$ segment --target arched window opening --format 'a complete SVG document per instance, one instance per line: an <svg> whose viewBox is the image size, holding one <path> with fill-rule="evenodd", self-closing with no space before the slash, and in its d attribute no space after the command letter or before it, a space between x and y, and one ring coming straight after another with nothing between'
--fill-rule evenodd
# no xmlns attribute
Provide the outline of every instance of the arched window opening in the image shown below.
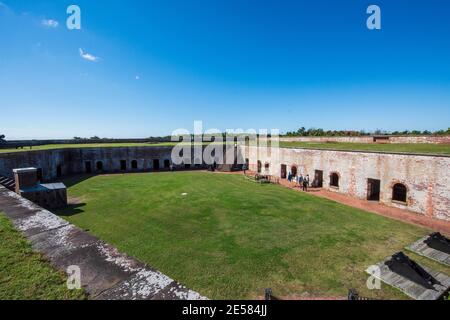
<svg viewBox="0 0 450 320"><path fill-rule="evenodd" d="M262 165L261 161L258 160L257 165L257 172L260 173L261 173Z"/></svg>
<svg viewBox="0 0 450 320"><path fill-rule="evenodd" d="M339 187L339 177L338 173L334 172L330 174L330 186L335 187Z"/></svg>
<svg viewBox="0 0 450 320"><path fill-rule="evenodd" d="M296 175L297 177L297 167L296 166L292 166L291 169L291 175L295 177Z"/></svg>
<svg viewBox="0 0 450 320"><path fill-rule="evenodd" d="M393 187L392 200L406 203L407 199L407 189L405 185L400 183L396 183Z"/></svg>

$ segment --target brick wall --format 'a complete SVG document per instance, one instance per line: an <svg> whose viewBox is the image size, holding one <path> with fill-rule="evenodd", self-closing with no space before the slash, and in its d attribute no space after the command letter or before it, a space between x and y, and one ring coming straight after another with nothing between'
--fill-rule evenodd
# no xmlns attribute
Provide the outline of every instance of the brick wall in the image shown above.
<svg viewBox="0 0 450 320"><path fill-rule="evenodd" d="M374 143L374 136L363 136L361 137L281 137L279 141L294 142L316 142L321 143L332 142L355 143ZM450 144L450 136L386 136L383 138L390 138L376 141L382 143L421 143L444 144Z"/></svg>
<svg viewBox="0 0 450 320"><path fill-rule="evenodd" d="M340 192L361 199L367 199L368 178L380 180L380 201L385 204L409 210L438 219L450 220L450 157L407 155L390 154L367 152L353 152L318 150L294 149L281 148L272 150L270 155L262 150L252 146L246 151L246 156L249 160L251 169L257 171L257 160L261 161L263 170L266 162L271 164L267 173L280 177L282 164L287 165L289 171L294 165L298 168L298 172L304 175L309 174L312 180L317 169L323 171L323 187L333 191ZM392 201L392 188L395 183L403 183L407 188L407 200L405 204ZM330 175L333 171L339 174L339 188L329 187Z"/></svg>

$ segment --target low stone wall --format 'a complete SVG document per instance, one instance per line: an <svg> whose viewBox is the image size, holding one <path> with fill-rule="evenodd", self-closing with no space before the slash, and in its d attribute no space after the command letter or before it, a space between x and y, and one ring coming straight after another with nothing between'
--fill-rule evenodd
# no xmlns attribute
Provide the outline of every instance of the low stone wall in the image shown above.
<svg viewBox="0 0 450 320"><path fill-rule="evenodd" d="M393 143L423 143L442 144L450 144L450 136L414 136L416 137L408 136L396 136L390 138L390 142Z"/></svg>
<svg viewBox="0 0 450 320"><path fill-rule="evenodd" d="M260 161L261 172L280 177L282 176L282 165L286 165L286 172L293 171L295 166L298 173L304 176L308 174L313 182L317 170L323 173L323 187L332 191L339 192L361 199L367 199L369 190L368 179L378 180L380 184L379 201L387 205L409 210L437 219L450 220L450 157L438 156L409 155L368 152L351 152L324 150L290 149L282 148L273 150L269 153L255 147L250 147L245 156L249 161L251 170L258 171L258 161ZM406 186L407 192L407 198L405 203L393 201L393 187L396 183ZM338 187L330 185L330 177L334 172L339 177Z"/></svg>
<svg viewBox="0 0 450 320"><path fill-rule="evenodd" d="M51 150L33 151L9 153L0 153L0 175L11 178L13 177L12 170L18 168L34 167L39 168L43 178L49 180L57 177L57 166L62 164L62 170L64 174L68 174L71 170L70 166L64 164L69 164L71 161L71 152L68 148L67 150Z"/></svg>
<svg viewBox="0 0 450 320"><path fill-rule="evenodd" d="M309 142L324 143L330 142L353 143L373 143L373 137L367 136L363 136L361 137L280 137L280 141L285 142Z"/></svg>
<svg viewBox="0 0 450 320"><path fill-rule="evenodd" d="M352 143L418 143L445 144L450 144L450 136L361 136L357 137L281 137L279 141L292 142L308 142L325 143L329 142Z"/></svg>

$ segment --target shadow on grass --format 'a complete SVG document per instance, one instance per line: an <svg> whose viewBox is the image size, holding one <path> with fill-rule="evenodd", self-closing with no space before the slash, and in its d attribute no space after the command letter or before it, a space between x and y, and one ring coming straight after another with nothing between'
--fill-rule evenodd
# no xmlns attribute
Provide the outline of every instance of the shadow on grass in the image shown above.
<svg viewBox="0 0 450 320"><path fill-rule="evenodd" d="M96 176L97 175L91 174L84 174L80 175L74 175L65 177L59 180L59 181L63 180L62 181L68 189L69 188L77 184Z"/></svg>
<svg viewBox="0 0 450 320"><path fill-rule="evenodd" d="M84 212L85 211L79 208L86 206L86 203L77 203L75 204L69 204L66 208L58 210L56 213L58 214L56 215L68 217L69 216L73 216Z"/></svg>

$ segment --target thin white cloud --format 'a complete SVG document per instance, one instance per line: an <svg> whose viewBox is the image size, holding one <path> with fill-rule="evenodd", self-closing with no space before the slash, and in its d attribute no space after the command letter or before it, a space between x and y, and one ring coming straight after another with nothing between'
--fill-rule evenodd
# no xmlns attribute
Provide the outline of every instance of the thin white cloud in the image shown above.
<svg viewBox="0 0 450 320"><path fill-rule="evenodd" d="M93 62L97 62L101 59L100 58L93 55L89 53L83 51L83 49L79 48L80 57L86 60Z"/></svg>
<svg viewBox="0 0 450 320"><path fill-rule="evenodd" d="M51 28L57 28L59 24L59 22L55 20L51 19L43 19L41 22L43 26Z"/></svg>
<svg viewBox="0 0 450 320"><path fill-rule="evenodd" d="M9 7L4 3L0 1L0 9L2 9L8 12L9 10L9 12L11 11Z"/></svg>

